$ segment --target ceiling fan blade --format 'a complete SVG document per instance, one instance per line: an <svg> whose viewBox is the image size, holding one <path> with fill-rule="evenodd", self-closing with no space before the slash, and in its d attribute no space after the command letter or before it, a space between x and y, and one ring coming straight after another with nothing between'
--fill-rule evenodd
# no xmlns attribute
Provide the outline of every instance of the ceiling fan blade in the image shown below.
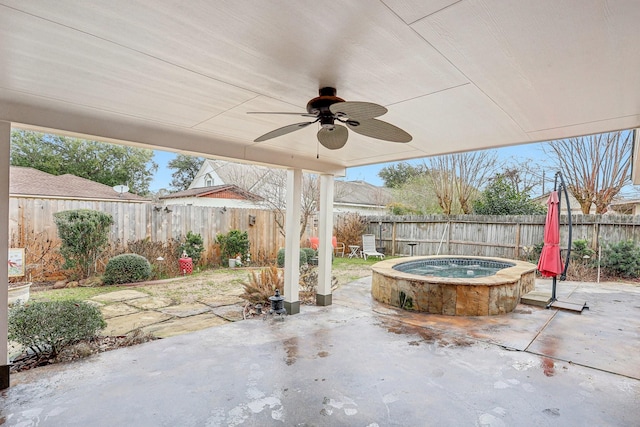
<svg viewBox="0 0 640 427"><path fill-rule="evenodd" d="M355 132L365 136L392 142L404 143L412 141L412 136L398 127L383 121L375 119L361 120L357 126L352 124L347 123L348 127Z"/></svg>
<svg viewBox="0 0 640 427"><path fill-rule="evenodd" d="M320 143L326 148L332 150L343 148L346 143L348 138L348 133L347 128L341 125L336 124L333 129L322 128L318 131L317 136Z"/></svg>
<svg viewBox="0 0 640 427"><path fill-rule="evenodd" d="M388 111L385 107L374 103L364 102L350 102L340 102L333 104L329 107L331 112L336 115L342 115L354 120L364 120L369 119L383 115Z"/></svg>
<svg viewBox="0 0 640 427"><path fill-rule="evenodd" d="M305 122L288 125L274 130L263 135L255 139L254 142L261 142L287 134L303 128L311 124L316 122L318 120L310 122Z"/></svg>
<svg viewBox="0 0 640 427"><path fill-rule="evenodd" d="M306 117L317 117L317 115L315 114L300 112L299 113L293 112L248 112L245 114L266 114L287 115L296 115Z"/></svg>

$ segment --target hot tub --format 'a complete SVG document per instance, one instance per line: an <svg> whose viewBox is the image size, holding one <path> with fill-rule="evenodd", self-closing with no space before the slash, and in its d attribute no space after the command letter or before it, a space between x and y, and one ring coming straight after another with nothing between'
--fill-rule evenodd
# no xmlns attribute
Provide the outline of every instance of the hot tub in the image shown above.
<svg viewBox="0 0 640 427"><path fill-rule="evenodd" d="M404 309L435 314L470 316L499 315L513 311L519 302L521 296L533 290L535 285L535 265L527 262L498 258L462 256L430 256L393 259L383 261L372 265L372 295L375 300Z"/></svg>

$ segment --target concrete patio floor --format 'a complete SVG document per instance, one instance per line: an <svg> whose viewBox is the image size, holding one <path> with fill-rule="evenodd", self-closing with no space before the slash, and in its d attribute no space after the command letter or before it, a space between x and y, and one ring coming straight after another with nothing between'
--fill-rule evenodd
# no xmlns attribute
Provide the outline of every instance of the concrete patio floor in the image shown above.
<svg viewBox="0 0 640 427"><path fill-rule="evenodd" d="M559 298L587 302L590 309L578 314L522 305L506 316L462 318L401 312L370 300L370 277L349 284L335 291L332 307L302 307L301 314L281 320L252 320L237 322L97 355L77 363L50 366L12 375L12 387L2 392L0 399L0 424L15 426L367 426L635 426L640 425L640 286L610 283L601 284L559 283ZM549 289L549 281L539 281L536 289Z"/></svg>

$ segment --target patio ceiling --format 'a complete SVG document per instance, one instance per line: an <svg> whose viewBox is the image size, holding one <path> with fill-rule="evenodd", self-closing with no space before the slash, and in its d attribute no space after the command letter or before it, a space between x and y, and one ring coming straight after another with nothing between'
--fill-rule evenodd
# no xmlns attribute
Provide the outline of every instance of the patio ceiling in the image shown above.
<svg viewBox="0 0 640 427"><path fill-rule="evenodd" d="M0 119L17 125L175 151L342 175L346 167L540 141L640 126L640 46L637 25L640 20L640 5L637 1L571 0L455 0L235 1L141 1L0 0ZM339 96L347 100L377 102L390 110L382 119L403 128L414 137L408 144L387 143L350 132L345 148L333 152L317 145L316 124L279 138L255 144L254 138L278 127L307 120L297 116L245 114L250 111L301 111L321 86L336 86Z"/></svg>

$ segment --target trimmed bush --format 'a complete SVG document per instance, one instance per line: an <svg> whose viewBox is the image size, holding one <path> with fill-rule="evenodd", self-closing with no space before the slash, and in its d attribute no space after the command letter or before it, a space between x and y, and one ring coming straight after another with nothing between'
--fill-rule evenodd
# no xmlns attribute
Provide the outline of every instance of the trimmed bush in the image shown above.
<svg viewBox="0 0 640 427"><path fill-rule="evenodd" d="M278 251L277 256L277 263L278 267L283 268L285 263L285 249L283 248ZM307 264L307 255L304 250L300 250L299 255L299 260L300 266Z"/></svg>
<svg viewBox="0 0 640 427"><path fill-rule="evenodd" d="M219 233L216 237L216 241L219 245L222 258L222 265L227 265L228 259L235 258L240 255L242 262L246 262L249 253L250 245L247 232L242 232L239 230L230 230L227 234Z"/></svg>
<svg viewBox="0 0 640 427"><path fill-rule="evenodd" d="M58 212L53 214L58 230L58 234L62 242L60 252L65 260L64 268L76 269L80 278L86 278L95 273L95 262L107 245L109 228L114 223L111 215L97 211L85 209Z"/></svg>
<svg viewBox="0 0 640 427"><path fill-rule="evenodd" d="M52 301L35 302L24 305L15 306L9 311L8 324L8 338L32 350L37 354L50 354L55 357L63 348L80 340L93 338L102 329L106 327L106 323L99 309L85 302L74 300Z"/></svg>
<svg viewBox="0 0 640 427"><path fill-rule="evenodd" d="M148 279L151 275L151 265L147 259L137 254L123 254L111 258L107 264L103 278L104 285L141 282Z"/></svg>
<svg viewBox="0 0 640 427"><path fill-rule="evenodd" d="M306 257L306 261L307 263L310 262L311 259L317 257L317 251L311 248L301 248L301 251L305 253ZM303 265L302 262L301 265Z"/></svg>
<svg viewBox="0 0 640 427"><path fill-rule="evenodd" d="M609 244L602 254L601 266L611 274L616 276L620 276L624 278L635 278L640 276L640 250L633 240L628 240L613 244Z"/></svg>

